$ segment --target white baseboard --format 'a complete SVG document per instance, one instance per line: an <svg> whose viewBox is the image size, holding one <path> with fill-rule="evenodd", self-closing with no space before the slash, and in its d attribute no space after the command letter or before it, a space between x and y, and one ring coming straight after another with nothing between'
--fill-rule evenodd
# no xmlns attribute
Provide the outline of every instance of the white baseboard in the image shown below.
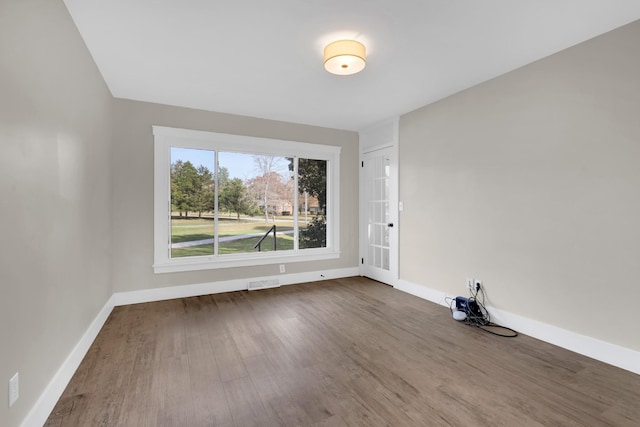
<svg viewBox="0 0 640 427"><path fill-rule="evenodd" d="M322 271L286 274L248 278L224 281L149 289L134 291L114 293L112 299L114 306L124 305L172 299L243 290L247 290L249 281L264 281L277 279L281 285L288 285L354 276L360 275L358 267L350 268L337 269Z"/></svg>
<svg viewBox="0 0 640 427"><path fill-rule="evenodd" d="M640 375L640 352L624 347L571 331L494 308L488 307L492 320L499 324L508 326L517 331L549 343L575 352Z"/></svg>
<svg viewBox="0 0 640 427"><path fill-rule="evenodd" d="M546 342L640 375L640 352L624 347L551 325L491 307L487 307L492 320L498 324L506 326L524 334ZM441 305L448 306L444 298L452 297L443 292L400 279L396 283L395 287L400 290Z"/></svg>
<svg viewBox="0 0 640 427"><path fill-rule="evenodd" d="M418 297L422 298L440 305L449 306L444 299L449 296L443 292L429 288L429 287L416 284L407 281L402 279L398 279L394 285L394 287L400 290Z"/></svg>
<svg viewBox="0 0 640 427"><path fill-rule="evenodd" d="M58 401L87 352L115 306L202 295L243 290L247 289L249 281L260 280L278 279L281 285L288 285L354 276L359 275L359 267L347 268L312 272L285 274L274 276L242 279L236 280L151 289L136 291L114 293L95 318L42 393L37 401L21 424L21 427L39 427L44 424Z"/></svg>
<svg viewBox="0 0 640 427"><path fill-rule="evenodd" d="M40 427L45 423L50 414L99 332L106 321L114 306L110 299L99 312L79 341L72 350L42 393L37 401L21 424L22 427Z"/></svg>

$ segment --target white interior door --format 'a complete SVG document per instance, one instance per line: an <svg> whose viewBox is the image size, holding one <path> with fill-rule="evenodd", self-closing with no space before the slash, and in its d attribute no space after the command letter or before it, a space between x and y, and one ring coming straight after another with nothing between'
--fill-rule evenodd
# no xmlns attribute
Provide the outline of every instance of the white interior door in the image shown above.
<svg viewBox="0 0 640 427"><path fill-rule="evenodd" d="M394 285L398 275L398 265L397 248L398 244L397 203L397 164L393 147L387 147L367 152L362 155L361 172L361 188L363 196L361 200L361 210L363 214L361 218L363 242L361 249L362 275L389 284Z"/></svg>

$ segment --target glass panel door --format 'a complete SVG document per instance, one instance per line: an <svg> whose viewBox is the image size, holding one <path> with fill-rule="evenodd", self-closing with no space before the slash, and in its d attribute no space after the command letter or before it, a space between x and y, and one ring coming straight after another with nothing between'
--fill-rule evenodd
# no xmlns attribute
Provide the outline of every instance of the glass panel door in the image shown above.
<svg viewBox="0 0 640 427"><path fill-rule="evenodd" d="M365 214L366 225L365 230L366 248L363 254L363 273L367 276L386 283L390 283L395 275L393 261L394 248L392 244L395 230L393 220L391 186L392 176L392 161L390 149L382 149L363 155L363 192L364 196L363 207Z"/></svg>

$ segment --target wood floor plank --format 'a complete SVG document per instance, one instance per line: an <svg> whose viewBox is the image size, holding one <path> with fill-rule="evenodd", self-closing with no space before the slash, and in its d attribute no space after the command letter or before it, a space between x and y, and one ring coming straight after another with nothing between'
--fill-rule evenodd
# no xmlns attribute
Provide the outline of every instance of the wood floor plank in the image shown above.
<svg viewBox="0 0 640 427"><path fill-rule="evenodd" d="M622 370L523 335L513 339L500 338L452 320L447 309L364 278L354 277L252 292L245 291L115 307L47 421L47 426L362 426L636 426L640 425L640 376Z"/></svg>

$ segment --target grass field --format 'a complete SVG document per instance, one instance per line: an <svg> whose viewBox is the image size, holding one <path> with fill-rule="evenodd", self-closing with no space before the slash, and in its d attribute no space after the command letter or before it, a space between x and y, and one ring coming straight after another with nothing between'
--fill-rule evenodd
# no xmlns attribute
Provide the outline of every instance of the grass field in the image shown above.
<svg viewBox="0 0 640 427"><path fill-rule="evenodd" d="M214 223L212 219L202 218L172 219L171 224L172 243L178 243L208 239L212 239L214 235ZM219 222L219 237L238 236L257 234L263 235L274 224L248 220L222 219ZM258 251L253 248L261 236L247 236L247 238L224 242L220 242L219 254L245 253ZM293 230L293 221L277 221L277 250L293 250L293 234L280 234L281 232ZM182 248L175 248L171 250L171 257L204 256L213 254L213 244L207 244ZM261 244L262 251L273 251L273 237L271 233Z"/></svg>

